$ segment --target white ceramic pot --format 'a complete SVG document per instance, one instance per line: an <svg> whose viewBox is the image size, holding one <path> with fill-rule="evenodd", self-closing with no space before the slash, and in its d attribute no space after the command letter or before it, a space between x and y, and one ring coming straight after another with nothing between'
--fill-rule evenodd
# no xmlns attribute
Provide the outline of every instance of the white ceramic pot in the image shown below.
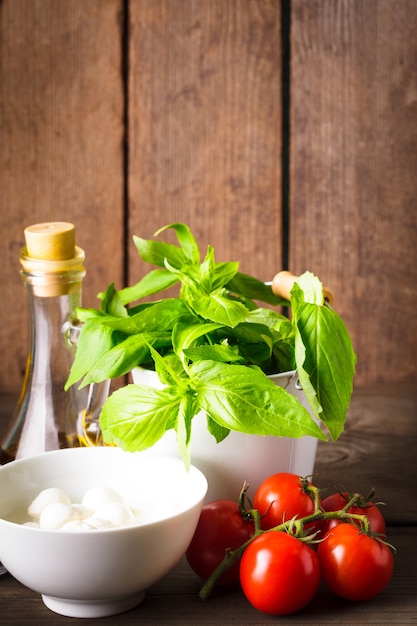
<svg viewBox="0 0 417 626"><path fill-rule="evenodd" d="M208 480L206 502L222 498L236 500L245 481L250 485L248 494L253 496L255 488L268 476L277 472L288 471L305 477L313 473L318 439L308 436L297 439L252 435L231 431L225 440L218 444L207 429L205 413L201 412L193 418L192 425L191 450L192 463L202 471ZM298 398L301 403L312 413L302 389L299 384L296 370L269 377L277 384ZM175 431L168 431L146 454L178 456L178 450ZM157 388L162 386L155 372L136 367L132 372L133 381Z"/></svg>

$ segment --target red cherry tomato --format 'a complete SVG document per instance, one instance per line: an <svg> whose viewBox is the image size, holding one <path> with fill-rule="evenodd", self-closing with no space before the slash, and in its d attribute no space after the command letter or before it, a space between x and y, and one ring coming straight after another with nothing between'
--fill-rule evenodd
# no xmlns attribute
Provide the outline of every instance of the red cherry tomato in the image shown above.
<svg viewBox="0 0 417 626"><path fill-rule="evenodd" d="M369 521L371 532L378 534L385 534L386 530L386 525L384 517L379 508L372 502L366 498L362 498L358 505L349 508L348 512L353 514L366 515ZM333 511L337 511L344 508L348 502L351 496L346 492L341 493L335 493L330 495L323 500L321 504L324 511L328 512ZM335 519L333 520L324 520L319 522L317 526L320 531L319 537L323 537L330 529L344 521ZM361 526L359 521L351 520L358 526Z"/></svg>
<svg viewBox="0 0 417 626"><path fill-rule="evenodd" d="M320 581L320 569L317 554L306 544L284 532L276 532L272 531L263 534L252 541L243 554L240 565L240 579L243 592L251 604L261 612L272 615L285 615L293 613L301 609L309 603L317 591Z"/></svg>
<svg viewBox="0 0 417 626"><path fill-rule="evenodd" d="M261 527L264 529L270 529L283 523L295 517L301 518L314 513L314 500L306 491L303 485L304 479L295 474L284 472L271 475L261 483L255 493L253 500L253 506L261 513Z"/></svg>
<svg viewBox="0 0 417 626"><path fill-rule="evenodd" d="M354 524L345 523L338 525L330 530L318 547L318 555L323 580L332 592L346 599L356 601L368 600L381 592L391 579L394 567L394 559L390 547L378 540L365 534Z"/></svg>
<svg viewBox="0 0 417 626"><path fill-rule="evenodd" d="M246 542L252 535L254 531L253 523L247 521L242 517L237 503L229 500L216 500L207 504L203 507L195 533L186 553L187 561L196 574L206 580L224 558L227 549L236 549ZM236 584L239 580L239 561L225 572L218 581L220 585Z"/></svg>

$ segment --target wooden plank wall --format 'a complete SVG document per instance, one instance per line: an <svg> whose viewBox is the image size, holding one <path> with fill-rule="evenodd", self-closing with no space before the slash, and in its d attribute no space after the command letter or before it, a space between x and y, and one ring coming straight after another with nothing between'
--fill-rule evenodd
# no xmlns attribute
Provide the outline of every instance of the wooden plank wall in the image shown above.
<svg viewBox="0 0 417 626"><path fill-rule="evenodd" d="M130 232L151 236L157 227L176 221L188 222L203 246L213 244L219 260L240 260L242 271L249 271L270 280L281 264L281 78L280 3L276 1L214 0L203 2L196 0L145 0L130 4L129 154ZM136 251L132 246L130 258L133 278L140 274L135 266Z"/></svg>
<svg viewBox="0 0 417 626"><path fill-rule="evenodd" d="M219 260L240 260L242 270L267 280L287 262L293 271L313 270L335 291L337 309L346 320L358 354L357 385L379 382L417 382L416 210L417 172L417 2L413 0L96 0L0 0L0 293L3 322L0 326L0 391L20 389L26 354L26 313L23 289L18 273L18 256L26 224L62 218L76 223L79 244L86 250L88 272L84 287L84 303L95 304L95 294L113 280L119 286L138 278L148 269L139 265L131 235L151 236L158 227L179 220L189 223L203 247L213 243Z"/></svg>
<svg viewBox="0 0 417 626"><path fill-rule="evenodd" d="M23 285L19 275L19 252L23 242L23 230L28 225L45 221L64 220L72 222L77 226L77 243L86 250L88 273L84 286L85 303L96 303L95 295L112 276L120 283L123 275L124 214L123 209L124 185L123 148L124 126L124 95L122 75L122 49L121 45L122 3L111 0L90 0L86 3L75 0L7 0L0 2L0 254L1 261L0 288L2 319L0 326L0 390L18 390L22 382L27 350L26 331L26 305Z"/></svg>
<svg viewBox="0 0 417 626"><path fill-rule="evenodd" d="M292 0L291 163L291 210L290 255L291 267L298 273L310 266L335 289L337 308L351 329L358 355L357 380L361 382L417 381L417 190L417 1L409 0Z"/></svg>

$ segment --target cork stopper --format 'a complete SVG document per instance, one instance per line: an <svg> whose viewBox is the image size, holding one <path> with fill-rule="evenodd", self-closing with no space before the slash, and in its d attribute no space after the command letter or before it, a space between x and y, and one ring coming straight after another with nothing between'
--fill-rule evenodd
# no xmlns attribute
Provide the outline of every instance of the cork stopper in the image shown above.
<svg viewBox="0 0 417 626"><path fill-rule="evenodd" d="M83 250L75 245L75 228L73 224L66 222L47 222L26 227L24 231L26 246L21 250L20 261L23 269L22 276L26 281L32 284L36 296L47 297L65 295L81 289L81 280L85 273L83 264L85 256Z"/></svg>
<svg viewBox="0 0 417 626"><path fill-rule="evenodd" d="M30 226L25 228L24 232L26 244L27 256L35 259L56 261L72 259L75 255L75 228L73 224L66 222L50 222Z"/></svg>

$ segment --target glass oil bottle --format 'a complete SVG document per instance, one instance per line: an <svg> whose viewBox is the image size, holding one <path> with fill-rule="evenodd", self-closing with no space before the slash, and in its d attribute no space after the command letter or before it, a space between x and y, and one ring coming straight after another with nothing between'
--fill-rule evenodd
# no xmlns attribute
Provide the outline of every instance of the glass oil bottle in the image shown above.
<svg viewBox="0 0 417 626"><path fill-rule="evenodd" d="M85 275L84 260L84 251L75 244L75 227L68 222L49 222L30 226L25 229L25 246L20 253L21 275L26 289L29 323L29 349L24 380L20 396L7 433L1 442L0 459L2 463L54 449L102 444L98 417L109 390L109 381L81 389L75 385L65 392L64 387L72 364L80 327L76 317L76 308L81 306L82 282Z"/></svg>

